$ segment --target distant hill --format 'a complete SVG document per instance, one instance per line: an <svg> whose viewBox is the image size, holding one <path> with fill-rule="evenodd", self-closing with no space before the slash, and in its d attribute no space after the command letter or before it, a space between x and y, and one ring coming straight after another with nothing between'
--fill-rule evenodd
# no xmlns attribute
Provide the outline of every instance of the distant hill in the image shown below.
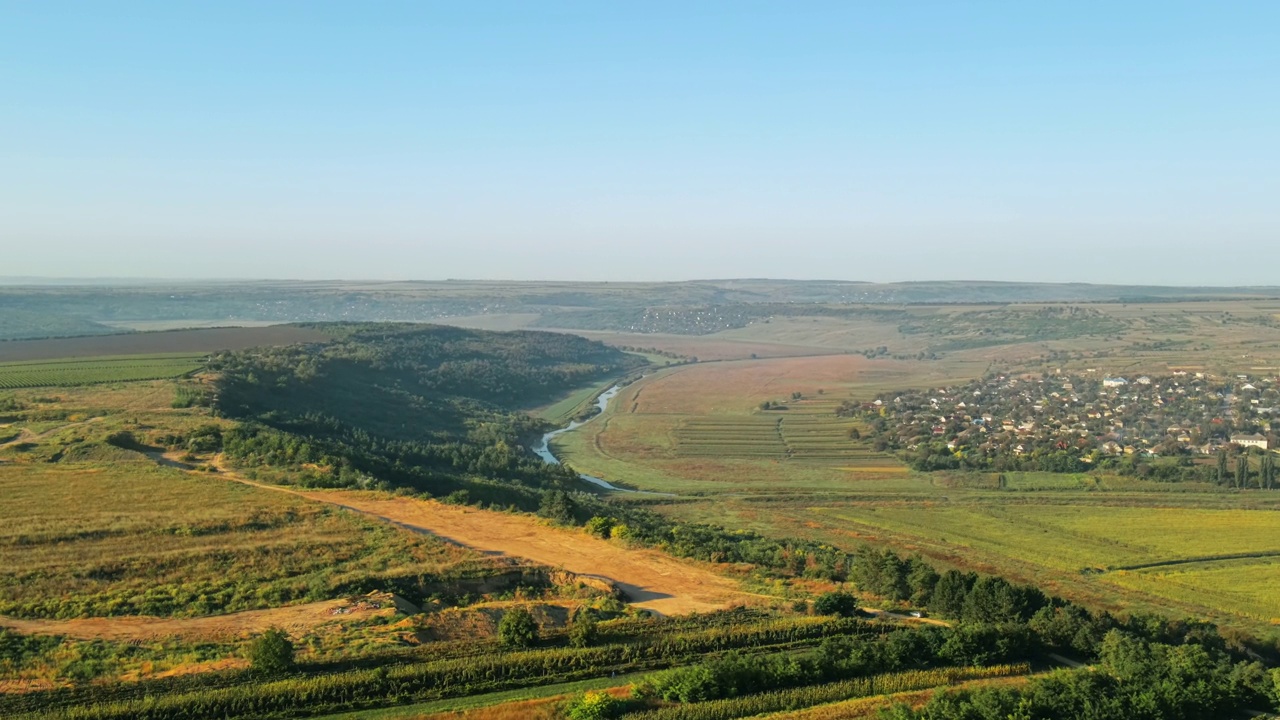
<svg viewBox="0 0 1280 720"><path fill-rule="evenodd" d="M113 285L86 282L78 285L50 284L0 285L0 339L81 335L115 331L99 324L171 322L174 327L215 323L372 321L429 322L449 317L522 314L541 316L538 326L585 329L646 326L645 313L653 310L716 307L718 312L759 315L759 305L869 305L1082 302L1171 302L1280 297L1280 287L1180 287L961 281L885 283L753 279L727 279L656 283L444 281L434 282L259 281L245 282L132 282Z"/></svg>
<svg viewBox="0 0 1280 720"><path fill-rule="evenodd" d="M358 324L321 327L336 338L333 342L219 354L209 364L218 374L216 407L221 415L246 422L226 439L225 452L247 467L284 467L298 472L308 485L331 487L363 487L369 477L439 496L463 490L473 499L535 507L541 489L577 487L576 475L560 466L548 465L524 449L546 426L520 410L555 399L589 381L619 375L644 364L643 359L573 335L538 332L489 332L438 326Z"/></svg>

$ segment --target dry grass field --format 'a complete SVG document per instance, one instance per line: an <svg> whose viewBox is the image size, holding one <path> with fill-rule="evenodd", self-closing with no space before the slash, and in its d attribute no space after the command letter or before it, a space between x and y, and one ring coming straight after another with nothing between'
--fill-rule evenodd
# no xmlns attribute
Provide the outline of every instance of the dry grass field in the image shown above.
<svg viewBox="0 0 1280 720"><path fill-rule="evenodd" d="M331 507L218 479L159 467L140 455L136 460L6 464L0 467L0 492L7 498L0 513L0 614L25 618L64 618L133 615L193 617L326 599L334 589L366 577L437 571L478 556L426 537L418 537Z"/></svg>

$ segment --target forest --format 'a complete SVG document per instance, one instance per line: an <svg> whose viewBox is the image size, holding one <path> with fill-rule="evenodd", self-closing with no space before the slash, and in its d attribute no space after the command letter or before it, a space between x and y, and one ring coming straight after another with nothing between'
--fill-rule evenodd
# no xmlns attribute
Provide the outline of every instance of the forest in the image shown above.
<svg viewBox="0 0 1280 720"><path fill-rule="evenodd" d="M213 404L218 415L243 422L220 438L222 452L245 469L288 468L302 484L317 487L401 487L434 496L536 509L541 490L576 487L576 476L565 468L545 464L522 448L547 427L521 410L552 400L587 381L619 376L644 365L643 359L576 336L541 332L496 333L439 326L331 324L316 326L337 338L333 342L217 354L209 364L219 377Z"/></svg>

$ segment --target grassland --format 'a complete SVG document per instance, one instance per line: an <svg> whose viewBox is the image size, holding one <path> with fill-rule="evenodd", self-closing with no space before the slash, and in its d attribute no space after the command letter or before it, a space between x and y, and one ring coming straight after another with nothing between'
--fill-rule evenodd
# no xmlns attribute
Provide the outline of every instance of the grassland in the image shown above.
<svg viewBox="0 0 1280 720"><path fill-rule="evenodd" d="M557 402L544 407L535 409L534 414L553 423L563 424L568 422L591 406L593 399L608 388L616 381L612 379L605 382L595 382L584 385Z"/></svg>
<svg viewBox="0 0 1280 720"><path fill-rule="evenodd" d="M107 439L126 429L140 442L222 423L195 409L173 409L176 386L171 380L10 392L4 398L16 406L0 433L0 533L0 614L14 620L1 622L45 635L65 636L61 650L31 664L0 672L0 681L54 682L97 675L235 668L240 661L242 637L267 623L293 627L302 646L321 652L332 643L321 638L336 635L355 646L397 644L396 634L363 629L370 617L318 605L363 592L378 579L452 577L460 573L483 574L494 562L464 548L407 532L336 507L236 483L212 475L162 467L144 452L111 444ZM247 610L269 613L259 618L227 614ZM183 627L180 619L200 616L203 620ZM111 658L87 665L85 657Z"/></svg>

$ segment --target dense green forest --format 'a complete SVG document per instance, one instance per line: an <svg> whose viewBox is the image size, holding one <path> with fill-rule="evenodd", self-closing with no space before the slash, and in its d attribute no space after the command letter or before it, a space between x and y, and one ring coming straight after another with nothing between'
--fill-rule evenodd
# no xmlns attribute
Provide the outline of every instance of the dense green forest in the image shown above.
<svg viewBox="0 0 1280 720"><path fill-rule="evenodd" d="M542 489L574 487L577 478L565 468L547 465L522 448L548 427L520 410L548 402L589 381L621 375L644 364L643 359L576 336L538 332L497 333L438 326L387 324L335 324L317 326L337 337L333 342L218 354L209 365L219 376L214 406L221 415L244 422L218 440L229 457L247 468L285 467L297 471L304 484L329 487L398 486L440 497L464 491L469 499L535 509Z"/></svg>

